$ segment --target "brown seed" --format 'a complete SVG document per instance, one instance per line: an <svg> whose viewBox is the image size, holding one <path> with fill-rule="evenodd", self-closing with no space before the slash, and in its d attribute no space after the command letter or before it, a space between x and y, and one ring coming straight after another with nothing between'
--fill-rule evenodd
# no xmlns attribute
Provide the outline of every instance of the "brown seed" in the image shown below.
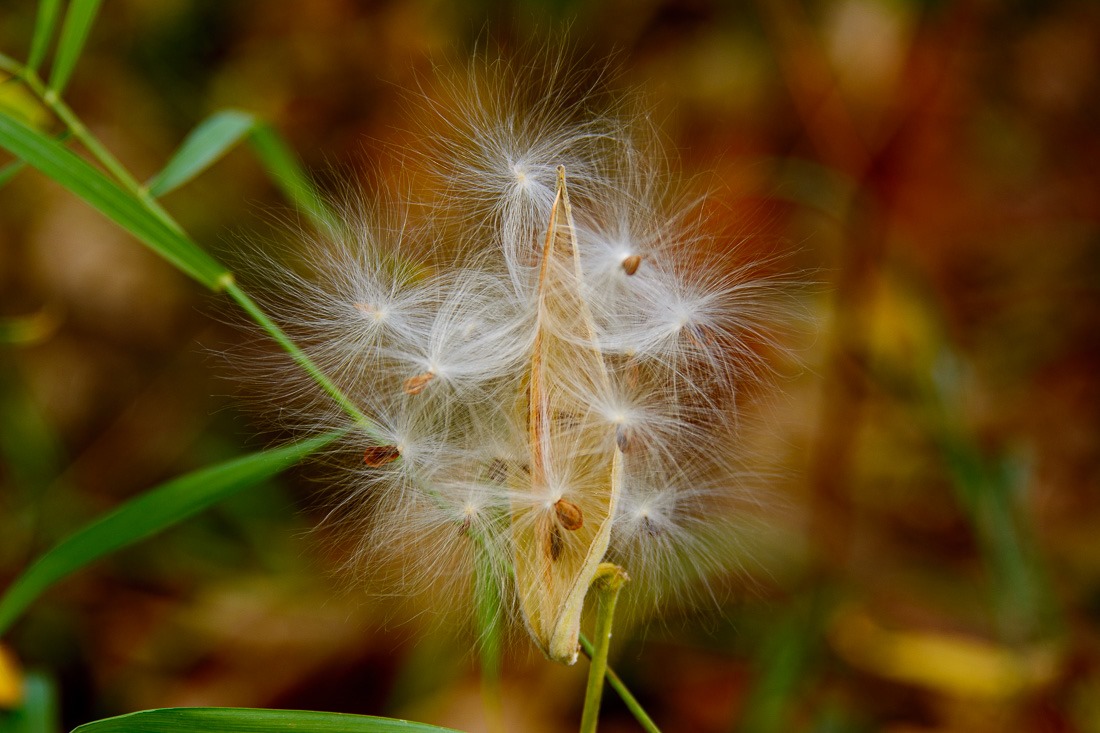
<svg viewBox="0 0 1100 733"><path fill-rule="evenodd" d="M385 446L371 446L365 451L364 462L368 467L377 468L396 460L400 455L399 449L396 446L389 445Z"/></svg>
<svg viewBox="0 0 1100 733"><path fill-rule="evenodd" d="M684 327L688 338L697 348L712 347L716 345L716 341L712 329L694 324L689 324Z"/></svg>
<svg viewBox="0 0 1100 733"><path fill-rule="evenodd" d="M563 549L564 545L558 526L553 523L550 528L548 540L548 547L551 560L555 561L559 559Z"/></svg>
<svg viewBox="0 0 1100 733"><path fill-rule="evenodd" d="M421 393L434 378L435 374L430 371L408 378L404 383L404 393L411 395L415 395Z"/></svg>
<svg viewBox="0 0 1100 733"><path fill-rule="evenodd" d="M616 443L620 451L625 453L628 449L631 443L632 431L628 428L622 425L617 425L615 435Z"/></svg>
<svg viewBox="0 0 1100 733"><path fill-rule="evenodd" d="M353 304L357 310L365 315L376 316L377 310L372 306L366 303L357 302Z"/></svg>
<svg viewBox="0 0 1100 733"><path fill-rule="evenodd" d="M574 531L580 529L583 525L583 515L581 509L575 504L564 499L559 499L554 505L557 518L562 527L570 531Z"/></svg>
<svg viewBox="0 0 1100 733"><path fill-rule="evenodd" d="M636 255L631 255L622 260L621 264L624 271L628 276L633 276L637 271L642 261L642 256L634 254Z"/></svg>

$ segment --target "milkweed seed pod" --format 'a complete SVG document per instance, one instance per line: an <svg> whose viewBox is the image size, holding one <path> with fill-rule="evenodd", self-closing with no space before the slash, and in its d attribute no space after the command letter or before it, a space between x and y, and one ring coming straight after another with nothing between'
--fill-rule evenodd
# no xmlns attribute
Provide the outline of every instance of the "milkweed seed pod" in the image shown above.
<svg viewBox="0 0 1100 733"><path fill-rule="evenodd" d="M407 555L405 578L467 582L474 567L490 568L503 598L510 599L540 650L557 661L575 661L582 603L598 563L612 559L634 578L639 600L659 601L736 564L735 511L746 503L735 446L735 395L767 369L764 345L772 344L780 282L754 277L733 246L710 232L699 200L683 205L644 120L571 79L561 63L544 61L523 69L500 62L477 65L442 98L426 96L422 145L402 162L420 171L410 201L391 211L382 202L362 207L308 241L301 251L311 275L277 274L278 293L269 305L310 356L369 419L349 432L360 458L335 511L359 534L364 559ZM327 427L350 420L322 399L309 402L305 412L312 424Z"/></svg>

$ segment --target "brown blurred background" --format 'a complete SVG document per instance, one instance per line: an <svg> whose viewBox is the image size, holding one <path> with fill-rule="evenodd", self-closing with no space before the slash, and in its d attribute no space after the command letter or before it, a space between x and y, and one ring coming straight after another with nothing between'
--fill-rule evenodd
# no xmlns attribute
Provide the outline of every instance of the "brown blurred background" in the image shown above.
<svg viewBox="0 0 1100 733"><path fill-rule="evenodd" d="M190 128L218 108L239 107L273 122L313 172L384 179L387 148L415 142L405 94L433 69L491 45L514 51L564 35L591 59L615 53L620 85L642 90L680 168L715 191L724 225L813 285L799 292L808 315L792 345L803 367L786 373L767 409L767 429L745 438L775 478L765 501L776 508L722 605L616 633L615 666L665 731L1100 731L1100 145L1100 7L1094 3L882 0L754 3L542 0L435 2L110 0L100 13L66 98L91 128L142 180L157 171ZM23 662L55 676L67 725L142 708L192 704L301 708L404 716L475 731L485 727L469 631L434 622L412 601L373 600L332 574L341 552L312 533L325 472L307 467L231 501L61 584L37 603L8 638ZM216 302L109 222L37 173L26 171L0 191L0 318L40 312L58 324L34 344L0 347L0 586L37 554L80 524L166 478L285 438L240 406L230 372L216 355L235 343ZM219 253L234 252L240 239L271 236L272 214L287 207L250 153L242 148L165 202L195 239ZM546 663L517 635L504 672L509 731L569 731L579 719L585 670ZM25 57L35 3L11 1L0 8L0 49ZM638 730L624 707L608 692L602 731Z"/></svg>

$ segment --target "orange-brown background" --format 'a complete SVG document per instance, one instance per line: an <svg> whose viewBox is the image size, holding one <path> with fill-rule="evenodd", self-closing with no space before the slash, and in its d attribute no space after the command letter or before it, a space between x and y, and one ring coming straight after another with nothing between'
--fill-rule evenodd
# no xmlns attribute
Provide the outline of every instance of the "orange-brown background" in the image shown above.
<svg viewBox="0 0 1100 733"><path fill-rule="evenodd" d="M232 105L276 124L310 169L376 181L386 178L387 148L416 143L406 93L438 63L464 58L487 45L513 51L564 35L593 58L615 53L620 85L642 90L679 166L717 192L721 224L810 283L799 292L807 316L792 344L804 366L785 369L763 433L745 437L765 468L776 469L767 526L721 607L618 633L615 665L666 731L1100 731L1100 337L1100 8L1090 3L882 0L698 2L258 2L106 2L66 97L91 128L141 179L156 172L185 133L208 113ZM374 601L330 574L340 552L309 533L325 472L305 469L231 501L67 581L38 602L9 638L23 663L51 671L60 686L66 725L147 707L191 704L293 707L406 716L472 730L484 725L469 634L431 621L414 602ZM0 582L14 577L33 555L84 521L170 476L281 438L241 406L217 353L233 347L235 334L212 313L226 309L79 201L32 171L0 189L0 318L46 310L60 325L39 342L0 353ZM285 205L252 157L242 149L165 201L198 242L231 253L238 238L270 236L273 209ZM571 731L579 718L584 672L543 662L517 636L505 672L506 713L511 731ZM7 2L0 11L0 48L24 56L34 16L33 2ZM610 693L602 731L637 729Z"/></svg>

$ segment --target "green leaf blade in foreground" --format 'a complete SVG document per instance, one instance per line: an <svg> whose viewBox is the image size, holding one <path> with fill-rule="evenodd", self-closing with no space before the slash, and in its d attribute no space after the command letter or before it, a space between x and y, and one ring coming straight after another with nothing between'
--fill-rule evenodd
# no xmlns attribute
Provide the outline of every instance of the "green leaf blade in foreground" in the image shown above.
<svg viewBox="0 0 1100 733"><path fill-rule="evenodd" d="M48 47L54 33L61 6L61 0L40 0L33 33L27 64L28 69L36 71L45 58Z"/></svg>
<svg viewBox="0 0 1100 733"><path fill-rule="evenodd" d="M2 187L12 180L25 166L24 160L17 160L9 163L1 168L0 169L0 187Z"/></svg>
<svg viewBox="0 0 1100 733"><path fill-rule="evenodd" d="M493 560L484 541L478 541L476 549L476 560L474 580L474 591L481 669L482 695L486 713L495 724L497 729L504 730L503 715L502 676L504 635L503 605L499 587L494 576Z"/></svg>
<svg viewBox="0 0 1100 733"><path fill-rule="evenodd" d="M48 84L51 89L60 95L69 80L79 58L102 0L71 0L63 25Z"/></svg>
<svg viewBox="0 0 1100 733"><path fill-rule="evenodd" d="M179 269L212 290L221 290L229 277L228 271L185 235L169 226L135 197L131 195L86 161L53 139L0 112L0 145L60 184L128 231Z"/></svg>
<svg viewBox="0 0 1100 733"><path fill-rule="evenodd" d="M224 462L174 479L130 500L118 508L69 536L36 560L7 590L0 600L0 634L4 633L26 608L48 587L97 559L151 536L242 490L272 477L338 438L342 433L335 432Z"/></svg>
<svg viewBox="0 0 1100 733"><path fill-rule="evenodd" d="M190 181L219 159L251 131L256 121L250 114L234 110L226 110L212 115L192 130L168 163L147 185L150 194L160 197Z"/></svg>
<svg viewBox="0 0 1100 733"><path fill-rule="evenodd" d="M274 733L281 731L293 731L297 733L459 733L451 729L401 720L323 712L239 708L169 708L144 711L97 721L77 727L72 733Z"/></svg>

